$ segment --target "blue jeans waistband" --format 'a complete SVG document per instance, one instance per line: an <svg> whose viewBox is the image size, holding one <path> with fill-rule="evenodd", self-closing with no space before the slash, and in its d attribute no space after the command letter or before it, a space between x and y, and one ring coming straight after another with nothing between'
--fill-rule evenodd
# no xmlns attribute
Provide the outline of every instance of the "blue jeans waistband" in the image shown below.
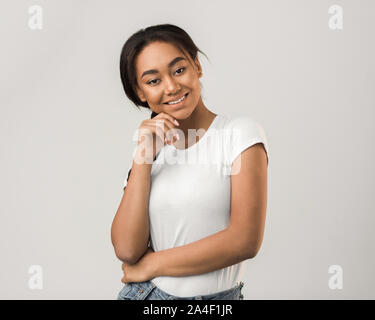
<svg viewBox="0 0 375 320"><path fill-rule="evenodd" d="M206 300L233 299L238 296L241 301L243 297L241 290L244 284L241 280L234 288L207 295L199 295L187 297L182 297L169 294L156 286L152 281L146 281L144 282L135 282L127 285L133 287L131 295L132 299L139 300L143 300L147 298L150 294L155 294L164 300Z"/></svg>

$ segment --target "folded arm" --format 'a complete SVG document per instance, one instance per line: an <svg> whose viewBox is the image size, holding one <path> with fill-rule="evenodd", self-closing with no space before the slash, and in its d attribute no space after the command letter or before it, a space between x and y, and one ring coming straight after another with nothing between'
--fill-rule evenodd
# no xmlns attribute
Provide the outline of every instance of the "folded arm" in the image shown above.
<svg viewBox="0 0 375 320"><path fill-rule="evenodd" d="M156 271L155 276L181 276L194 275L206 273L233 265L251 257L244 248L244 244L239 239L233 229L228 228L219 232L189 244L169 249L158 251L154 253Z"/></svg>

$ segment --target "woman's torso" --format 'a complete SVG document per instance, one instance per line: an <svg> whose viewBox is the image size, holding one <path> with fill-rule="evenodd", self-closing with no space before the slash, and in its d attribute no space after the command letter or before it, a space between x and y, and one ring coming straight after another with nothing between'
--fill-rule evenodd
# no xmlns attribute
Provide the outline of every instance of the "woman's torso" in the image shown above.
<svg viewBox="0 0 375 320"><path fill-rule="evenodd" d="M188 244L223 230L229 226L230 220L230 163L228 163L228 156L230 144L230 133L227 128L229 118L222 114L218 114L202 138L196 143L187 149L181 150L166 144L159 153L151 171L151 184L149 206L151 245L154 251L158 251ZM199 275L176 277L163 276L152 279L152 283L167 293L175 296L184 297L200 295L208 295L234 288L239 282L244 266L244 261L226 268Z"/></svg>

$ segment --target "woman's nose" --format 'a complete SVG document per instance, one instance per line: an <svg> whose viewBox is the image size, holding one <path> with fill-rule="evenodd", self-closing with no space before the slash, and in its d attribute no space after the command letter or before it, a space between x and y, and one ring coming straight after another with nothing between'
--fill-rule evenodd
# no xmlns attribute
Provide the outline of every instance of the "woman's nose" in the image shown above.
<svg viewBox="0 0 375 320"><path fill-rule="evenodd" d="M171 77L167 77L165 81L166 85L165 92L166 90L166 94L172 94L180 91L180 87L176 81L172 78Z"/></svg>

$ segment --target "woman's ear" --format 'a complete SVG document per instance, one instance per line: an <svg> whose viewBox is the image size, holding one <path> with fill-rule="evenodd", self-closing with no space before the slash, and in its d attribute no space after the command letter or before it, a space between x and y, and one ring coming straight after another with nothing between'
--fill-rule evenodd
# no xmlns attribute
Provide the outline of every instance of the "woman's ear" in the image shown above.
<svg viewBox="0 0 375 320"><path fill-rule="evenodd" d="M198 57L197 55L194 61L198 75L199 78L203 77L202 76L202 68L199 61Z"/></svg>

